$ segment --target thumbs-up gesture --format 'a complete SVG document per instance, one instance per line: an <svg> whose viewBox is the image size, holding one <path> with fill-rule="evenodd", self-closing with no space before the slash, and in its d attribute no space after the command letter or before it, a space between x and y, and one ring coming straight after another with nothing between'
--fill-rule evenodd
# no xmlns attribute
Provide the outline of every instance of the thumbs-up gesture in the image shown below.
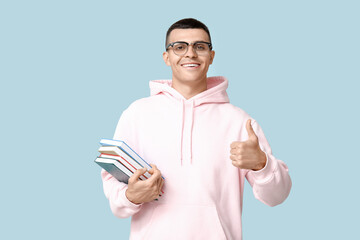
<svg viewBox="0 0 360 240"><path fill-rule="evenodd" d="M259 145L258 138L255 133L251 125L251 119L248 119L246 125L246 129L249 137L247 141L241 142L238 141L231 143L230 147L231 147L230 153L231 153L230 159L232 160L232 164L237 167L241 169L261 170L266 164L266 157L265 153L261 150Z"/></svg>

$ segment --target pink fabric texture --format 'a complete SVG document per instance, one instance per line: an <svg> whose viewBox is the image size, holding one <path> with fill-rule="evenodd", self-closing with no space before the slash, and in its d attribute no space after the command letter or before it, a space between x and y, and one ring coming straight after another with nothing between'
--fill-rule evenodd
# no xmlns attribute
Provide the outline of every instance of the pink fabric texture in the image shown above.
<svg viewBox="0 0 360 240"><path fill-rule="evenodd" d="M259 124L241 109L229 103L229 99L226 90L229 83L225 77L211 77L207 79L208 90L186 100L181 94L171 87L171 80L162 80L150 81L151 96L136 101L127 108L121 116L114 135L114 139L123 140L148 162L156 164L166 181L163 188L164 194L158 201L137 205L130 202L125 195L127 185L118 181L106 172L102 171L104 192L109 201L112 212L119 218L132 217L130 239L204 239L208 240L233 239L242 239L242 224L241 219L244 182L246 178L253 189L254 196L262 202L270 206L274 206L283 202L287 197L291 188L291 181L287 167L284 162L275 158ZM234 141L245 141L248 137L245 124L250 117L252 121L252 126L258 137L261 149L266 153L267 159L266 165L262 170L256 171L239 169L233 166L230 159L230 144Z"/></svg>

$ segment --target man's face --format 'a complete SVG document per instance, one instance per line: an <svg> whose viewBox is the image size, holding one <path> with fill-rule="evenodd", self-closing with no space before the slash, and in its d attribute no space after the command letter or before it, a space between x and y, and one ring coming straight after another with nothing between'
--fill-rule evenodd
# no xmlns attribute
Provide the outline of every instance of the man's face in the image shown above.
<svg viewBox="0 0 360 240"><path fill-rule="evenodd" d="M163 57L166 64L171 67L172 71L172 80L174 81L186 83L192 82L195 83L203 81L206 81L207 73L210 64L212 64L215 53L214 51L208 51L199 55L194 51L193 46L188 46L188 49L185 55L181 56L176 55L173 51L171 47L167 51L163 53ZM182 41L190 43L198 42L199 41L210 42L208 34L202 29L174 29L170 34L168 39L168 43L174 43L172 42ZM186 65L190 63L193 65Z"/></svg>

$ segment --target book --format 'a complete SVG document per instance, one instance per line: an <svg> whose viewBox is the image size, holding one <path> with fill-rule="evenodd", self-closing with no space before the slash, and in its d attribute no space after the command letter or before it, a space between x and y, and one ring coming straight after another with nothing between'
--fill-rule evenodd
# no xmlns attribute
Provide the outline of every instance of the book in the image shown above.
<svg viewBox="0 0 360 240"><path fill-rule="evenodd" d="M121 163L123 165L133 174L138 168L135 167L128 162L123 158L121 156L113 155L102 153L99 157L103 158L107 158L114 159ZM144 176L144 174L140 176L141 181L142 180L145 180L149 178L149 177ZM149 175L151 176L148 172L147 175Z"/></svg>
<svg viewBox="0 0 360 240"><path fill-rule="evenodd" d="M101 139L100 144L102 145L98 151L102 154L94 161L118 180L122 182L128 183L128 179L134 174L136 170L144 168L150 169L153 168L132 149L123 141L114 140L108 139ZM148 171L139 177L140 180L145 180L151 177L151 175ZM163 179L165 177L161 176ZM163 191L160 192L164 193Z"/></svg>
<svg viewBox="0 0 360 240"><path fill-rule="evenodd" d="M123 141L119 140L105 139L101 139L100 144L104 146L115 146L119 147L122 151L133 159L139 164L143 167L148 168L146 169L151 169L152 167L143 159L132 149Z"/></svg>
<svg viewBox="0 0 360 240"><path fill-rule="evenodd" d="M105 146L101 146L98 151L103 155L106 157L110 158L112 157L118 160L130 170L132 170L134 172L138 169L140 169L144 167L141 165L136 161L134 161L134 159L124 152L117 146L103 145ZM144 175L146 179L151 177L151 175L147 172L146 171Z"/></svg>
<svg viewBox="0 0 360 240"><path fill-rule="evenodd" d="M119 181L127 184L128 183L128 179L134 174L116 159L97 157L95 160L96 163L109 173Z"/></svg>

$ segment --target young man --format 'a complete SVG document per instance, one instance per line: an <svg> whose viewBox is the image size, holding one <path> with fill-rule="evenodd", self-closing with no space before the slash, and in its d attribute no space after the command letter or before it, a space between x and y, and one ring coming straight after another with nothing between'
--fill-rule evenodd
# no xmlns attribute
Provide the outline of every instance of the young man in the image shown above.
<svg viewBox="0 0 360 240"><path fill-rule="evenodd" d="M147 170L138 170L130 179L128 185L119 182L106 172L102 171L104 191L114 215L122 218L132 217L130 239L238 239L242 239L241 218L244 182L245 177L252 186L255 197L267 205L274 206L284 201L290 192L291 182L286 164L273 156L269 145L259 125L244 111L230 104L226 91L229 82L223 77L207 77L207 72L214 59L215 53L212 49L210 33L204 24L194 19L183 19L173 24L168 30L166 40L166 50L163 54L164 62L172 68L172 80L150 81L151 96L135 101L123 113L116 128L114 139L124 140L147 161L155 165L148 171L153 175L147 181L141 181L137 178ZM165 192L159 197L161 189Z"/></svg>

